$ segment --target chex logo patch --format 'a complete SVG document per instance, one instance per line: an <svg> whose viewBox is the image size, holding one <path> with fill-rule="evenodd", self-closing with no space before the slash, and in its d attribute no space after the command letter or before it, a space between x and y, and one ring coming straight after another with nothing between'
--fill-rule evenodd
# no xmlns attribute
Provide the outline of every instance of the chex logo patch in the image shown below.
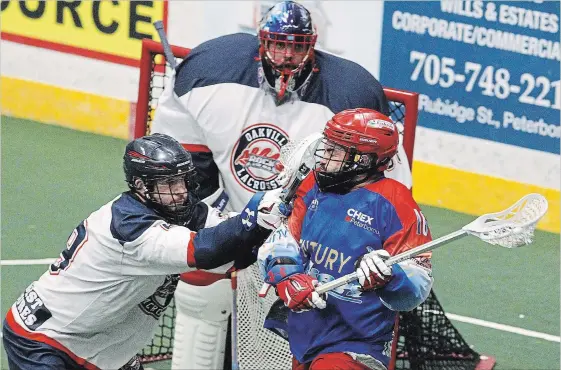
<svg viewBox="0 0 561 370"><path fill-rule="evenodd" d="M346 213L345 221L365 230L379 235L379 231L372 226L374 218L371 216L354 209L350 207Z"/></svg>

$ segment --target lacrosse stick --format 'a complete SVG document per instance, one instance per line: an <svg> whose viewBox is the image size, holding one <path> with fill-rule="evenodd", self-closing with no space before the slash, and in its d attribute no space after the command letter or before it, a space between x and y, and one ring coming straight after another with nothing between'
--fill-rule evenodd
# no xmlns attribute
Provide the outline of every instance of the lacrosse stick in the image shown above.
<svg viewBox="0 0 561 370"><path fill-rule="evenodd" d="M389 266L411 258L423 253L437 248L468 235L472 235L489 244L496 245L507 248L515 248L527 245L531 243L534 235L534 231L537 223L545 214L548 208L547 200L541 194L528 194L504 211L482 215L472 222L466 225L462 229L446 235L417 247L389 258L384 263ZM322 294L337 288L357 279L357 274L354 272L316 287L316 292Z"/></svg>
<svg viewBox="0 0 561 370"><path fill-rule="evenodd" d="M296 194L298 188L302 182L311 171L315 165L314 153L317 143L322 137L321 133L314 133L299 141L291 141L282 147L279 160L283 166L283 170L276 179L281 184L285 190L283 197L283 201L286 205L290 204Z"/></svg>
<svg viewBox="0 0 561 370"><path fill-rule="evenodd" d="M166 36L163 23L162 21L157 21L153 23L153 24L156 29L161 41L166 59L170 66L175 71L177 63L173 54L171 50L171 47Z"/></svg>

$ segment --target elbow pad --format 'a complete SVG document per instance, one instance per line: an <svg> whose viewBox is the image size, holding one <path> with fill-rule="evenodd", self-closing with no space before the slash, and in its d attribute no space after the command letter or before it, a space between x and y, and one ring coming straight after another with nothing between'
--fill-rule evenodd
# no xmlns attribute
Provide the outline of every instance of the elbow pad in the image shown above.
<svg viewBox="0 0 561 370"><path fill-rule="evenodd" d="M393 266L394 278L384 287L376 292L385 306L394 311L408 311L412 310L421 304L428 296L432 287L433 280L431 274L427 270L417 266L412 261L408 261L397 264Z"/></svg>
<svg viewBox="0 0 561 370"><path fill-rule="evenodd" d="M255 255L252 256L254 248L262 244L269 235L270 231L261 227L257 223L257 208L264 193L256 193L249 202L242 214L230 218L214 227L206 228L199 231L195 236L193 241L195 265L198 269L212 269L223 265L236 259L242 259L255 258Z"/></svg>
<svg viewBox="0 0 561 370"><path fill-rule="evenodd" d="M234 260L253 253L253 249L257 246L261 245L270 233L270 231L259 226L248 232L242 225L242 217L238 215L227 220L213 227L200 230L196 235L193 242L195 248L194 253L196 269L211 269L216 268Z"/></svg>

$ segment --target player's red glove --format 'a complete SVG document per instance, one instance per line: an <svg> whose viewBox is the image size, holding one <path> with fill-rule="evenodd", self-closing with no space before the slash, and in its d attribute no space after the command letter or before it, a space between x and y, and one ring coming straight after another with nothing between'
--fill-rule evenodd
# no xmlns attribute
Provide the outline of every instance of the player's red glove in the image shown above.
<svg viewBox="0 0 561 370"><path fill-rule="evenodd" d="M293 311L296 312L306 311L313 308L322 309L326 307L326 303L325 298L322 297L314 290L318 283L316 279L309 275L301 273L290 275L290 276L276 285L276 287L278 296L282 299L287 307Z"/></svg>
<svg viewBox="0 0 561 370"><path fill-rule="evenodd" d="M368 253L362 256L357 260L356 267L356 272L358 276L359 283L363 291L368 291L380 288L386 285L392 278L392 271L391 266L388 266L383 262L390 257L389 253L384 250L377 250Z"/></svg>

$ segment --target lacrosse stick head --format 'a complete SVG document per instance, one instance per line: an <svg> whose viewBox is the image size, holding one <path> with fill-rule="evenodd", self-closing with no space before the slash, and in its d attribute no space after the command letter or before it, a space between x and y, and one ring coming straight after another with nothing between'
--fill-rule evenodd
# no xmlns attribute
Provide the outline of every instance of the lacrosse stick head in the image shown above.
<svg viewBox="0 0 561 370"><path fill-rule="evenodd" d="M545 197L539 194L534 193L525 196L504 211L482 215L472 222L461 229L471 234L490 244L497 245L508 248L515 248L530 244L532 242L537 222L544 216L548 208L548 203Z"/></svg>
<svg viewBox="0 0 561 370"><path fill-rule="evenodd" d="M316 146L319 141L323 137L321 133L314 133L298 141L290 141L281 148L280 161L283 166L283 170L276 179L286 190L284 198L285 203L289 203L296 193L297 188L304 179L311 171L314 167L315 161L314 155Z"/></svg>

